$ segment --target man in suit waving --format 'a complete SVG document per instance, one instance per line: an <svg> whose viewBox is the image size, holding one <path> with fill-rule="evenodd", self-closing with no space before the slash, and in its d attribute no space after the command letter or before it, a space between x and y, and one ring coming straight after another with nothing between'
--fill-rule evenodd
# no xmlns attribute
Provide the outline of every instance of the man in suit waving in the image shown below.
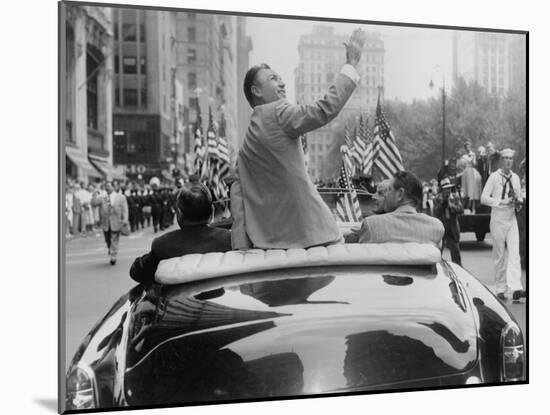
<svg viewBox="0 0 550 415"><path fill-rule="evenodd" d="M265 64L254 66L247 72L244 82L244 93L253 110L249 126L237 159L238 180L233 185L231 191L231 207L234 220L232 230L233 249L260 248L302 248L343 242L342 235L329 209L320 196L307 174L300 136L325 125L337 116L353 92L359 80L359 76L355 68L360 59L365 37L364 31L356 29L346 46L346 62L323 98L310 105L293 105L286 100L285 84L277 73Z"/></svg>
<svg viewBox="0 0 550 415"><path fill-rule="evenodd" d="M104 233L105 241L108 248L108 253L110 257L110 264L115 266L117 258L119 239L121 231L123 226L128 225L128 206L126 198L124 194L115 192L112 181L106 181L105 188L107 194L102 197L100 207L100 216L101 226Z"/></svg>

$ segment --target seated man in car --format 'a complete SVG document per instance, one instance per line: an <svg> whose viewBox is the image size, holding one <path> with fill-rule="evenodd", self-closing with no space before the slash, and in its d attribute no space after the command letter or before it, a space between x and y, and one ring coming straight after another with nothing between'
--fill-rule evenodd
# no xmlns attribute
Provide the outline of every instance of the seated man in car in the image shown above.
<svg viewBox="0 0 550 415"><path fill-rule="evenodd" d="M346 242L372 243L401 242L431 243L439 247L444 234L444 227L440 220L416 211L422 200L422 184L415 175L407 171L399 171L391 180L386 191L384 201L384 213L367 217L363 221L360 228L352 230L352 234L347 238Z"/></svg>
<svg viewBox="0 0 550 415"><path fill-rule="evenodd" d="M177 220L180 229L169 232L155 239L152 244L151 251L146 255L136 258L130 269L130 276L136 281L142 283L153 282L155 273L158 265L161 260L189 254L212 252L225 252L231 250L231 240L230 231L210 226L208 224L213 211L212 197L210 191L203 184L195 183L188 188L183 188L177 196L176 207Z"/></svg>

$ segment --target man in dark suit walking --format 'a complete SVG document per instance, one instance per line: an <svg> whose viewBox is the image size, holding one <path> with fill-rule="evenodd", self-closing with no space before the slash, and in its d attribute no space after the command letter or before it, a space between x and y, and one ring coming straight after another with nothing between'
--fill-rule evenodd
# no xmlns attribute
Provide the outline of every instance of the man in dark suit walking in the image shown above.
<svg viewBox="0 0 550 415"><path fill-rule="evenodd" d="M461 266L461 258L459 242L460 242L460 229L458 217L462 214L464 210L459 196L449 178L444 178L440 183L441 192L436 199L435 215L443 223L445 230L443 241L442 249L447 246L450 252L452 261Z"/></svg>
<svg viewBox="0 0 550 415"><path fill-rule="evenodd" d="M160 260L181 256L187 254L213 252L225 252L231 250L231 236L228 230L209 226L209 221L213 210L212 197L209 190L203 184L197 183L181 190L177 197L176 210L177 219L180 229L169 232L155 239L152 244L151 251L143 256L136 258L130 269L130 277L140 283L150 283L154 281L154 275Z"/></svg>

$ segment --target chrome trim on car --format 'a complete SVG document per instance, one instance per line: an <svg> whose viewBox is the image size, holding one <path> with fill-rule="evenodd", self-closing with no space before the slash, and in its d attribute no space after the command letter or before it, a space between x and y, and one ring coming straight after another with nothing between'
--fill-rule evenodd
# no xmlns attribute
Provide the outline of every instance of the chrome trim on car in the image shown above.
<svg viewBox="0 0 550 415"><path fill-rule="evenodd" d="M500 378L501 382L513 382L520 381L524 380L525 374L525 358L522 359L522 376L517 378L511 378L509 379L505 378L505 362L504 345L505 337L509 330L514 328L518 331L521 336L522 342L520 346L512 346L515 348L521 348L521 352L524 358L525 356L525 344L522 331L520 327L514 321L509 321L502 330L500 335L499 348L499 352L501 356L500 362L501 366L499 369L500 373Z"/></svg>

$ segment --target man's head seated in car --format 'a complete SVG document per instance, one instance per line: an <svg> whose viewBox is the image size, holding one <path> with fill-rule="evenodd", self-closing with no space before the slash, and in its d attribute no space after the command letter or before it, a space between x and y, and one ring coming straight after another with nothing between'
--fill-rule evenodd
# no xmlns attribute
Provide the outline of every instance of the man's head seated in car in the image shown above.
<svg viewBox="0 0 550 415"><path fill-rule="evenodd" d="M177 196L176 207L176 211L177 223L182 229L186 226L195 226L208 224L212 215L214 210L212 197L208 188L201 183L194 183L188 188L184 187L179 192Z"/></svg>
<svg viewBox="0 0 550 415"><path fill-rule="evenodd" d="M362 222L360 228L352 228L351 234L346 237L346 242L351 243L355 242L364 243L407 242L430 243L440 246L444 231L441 221L425 214L417 212L417 208L421 206L422 196L422 185L420 181L413 173L406 171L401 171L396 173L389 183L385 194L383 205L385 213L367 217Z"/></svg>
<svg viewBox="0 0 550 415"><path fill-rule="evenodd" d="M230 231L209 225L214 210L212 196L207 187L200 183L192 183L185 187L178 193L176 205L176 215L178 224L180 228L166 233L160 236L153 241L150 252L143 256L136 258L130 269L130 275L136 282L145 283L150 283L154 281L154 275L161 260L177 257L188 254L192 254L212 252L225 252L231 250L231 236Z"/></svg>

